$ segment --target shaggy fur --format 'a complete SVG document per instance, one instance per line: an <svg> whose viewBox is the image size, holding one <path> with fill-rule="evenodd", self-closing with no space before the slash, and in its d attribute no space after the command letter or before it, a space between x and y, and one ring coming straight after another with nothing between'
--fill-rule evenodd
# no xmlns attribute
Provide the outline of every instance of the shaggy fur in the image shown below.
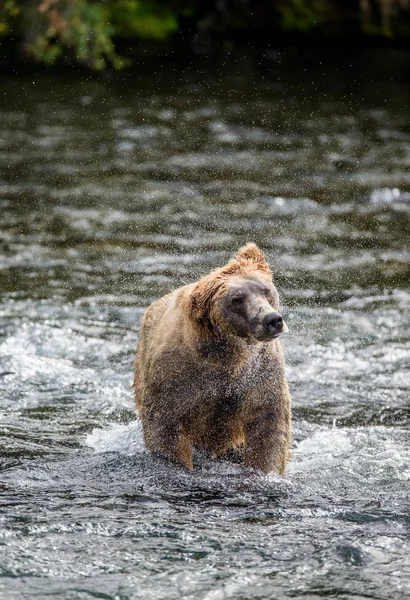
<svg viewBox="0 0 410 600"><path fill-rule="evenodd" d="M272 281L272 274L263 254L255 244L246 244L228 264L211 272L195 283L183 286L153 303L148 309L143 319L137 351L134 382L136 407L142 422L146 447L192 469L192 451L194 446L207 451L213 456L219 456L234 448L241 448L244 464L265 472L276 471L283 474L288 460L291 430L290 396L285 376L285 366L278 336L287 330L278 311L279 299Z"/></svg>

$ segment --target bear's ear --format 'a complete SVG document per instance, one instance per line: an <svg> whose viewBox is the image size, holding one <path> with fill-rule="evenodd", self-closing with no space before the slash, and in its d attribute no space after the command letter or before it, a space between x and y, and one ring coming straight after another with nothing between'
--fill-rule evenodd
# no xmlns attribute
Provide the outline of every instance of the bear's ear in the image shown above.
<svg viewBox="0 0 410 600"><path fill-rule="evenodd" d="M263 253L255 243L249 243L244 246L240 248L236 255L236 259L240 264L245 262L250 263L256 267L259 270L265 271L266 273L271 274L269 266Z"/></svg>
<svg viewBox="0 0 410 600"><path fill-rule="evenodd" d="M211 300L213 296L221 284L221 280L212 273L204 277L196 283L189 297L191 317L198 322L205 318L209 311Z"/></svg>

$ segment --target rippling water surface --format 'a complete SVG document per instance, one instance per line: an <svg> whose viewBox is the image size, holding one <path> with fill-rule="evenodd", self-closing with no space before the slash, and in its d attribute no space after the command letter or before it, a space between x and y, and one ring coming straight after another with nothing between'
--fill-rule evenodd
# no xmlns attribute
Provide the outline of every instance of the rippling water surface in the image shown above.
<svg viewBox="0 0 410 600"><path fill-rule="evenodd" d="M232 58L223 64L164 65L99 81L72 74L3 76L0 104L0 282L1 520L0 597L7 599L140 599L239 600L301 598L404 599L410 598L410 443L410 320L409 316L410 108L408 88L409 55L383 49L340 59L292 52ZM290 332L283 339L294 406L293 458L286 477L259 475L236 465L195 455L196 472L188 473L146 453L131 399L132 363L141 316L151 300L225 262L240 245L253 239L262 247L271 262Z"/></svg>

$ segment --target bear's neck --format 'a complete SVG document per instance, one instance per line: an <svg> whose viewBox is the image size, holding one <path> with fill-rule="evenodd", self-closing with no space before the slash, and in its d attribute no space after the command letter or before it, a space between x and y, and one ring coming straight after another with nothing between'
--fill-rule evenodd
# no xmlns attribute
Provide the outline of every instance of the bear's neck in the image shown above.
<svg viewBox="0 0 410 600"><path fill-rule="evenodd" d="M233 363L236 366L249 356L250 353L257 354L262 350L263 344L259 343L222 332L217 326L205 323L198 324L201 329L200 335L194 335L194 348L203 357L209 360L217 362L221 361L225 364Z"/></svg>

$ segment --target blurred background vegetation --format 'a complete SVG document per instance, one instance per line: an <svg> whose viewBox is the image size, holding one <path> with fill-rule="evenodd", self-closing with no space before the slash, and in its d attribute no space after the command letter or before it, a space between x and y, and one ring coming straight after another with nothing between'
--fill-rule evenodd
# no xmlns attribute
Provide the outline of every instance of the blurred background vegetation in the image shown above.
<svg viewBox="0 0 410 600"><path fill-rule="evenodd" d="M294 36L303 41L322 38L337 44L349 44L353 41L374 39L404 42L410 39L410 0L163 0L0 0L0 39L4 49L3 60L23 59L46 65L59 64L78 64L94 70L119 69L131 64L142 48L161 48L185 45L197 53L207 54L243 43L269 46Z"/></svg>

